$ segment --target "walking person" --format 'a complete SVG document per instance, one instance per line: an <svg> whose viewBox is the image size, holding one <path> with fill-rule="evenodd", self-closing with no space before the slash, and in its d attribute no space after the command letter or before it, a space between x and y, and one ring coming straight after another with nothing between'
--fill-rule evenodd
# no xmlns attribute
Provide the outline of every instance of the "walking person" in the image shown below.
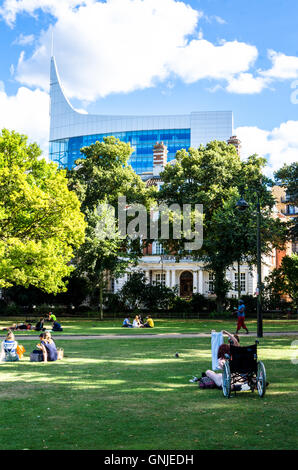
<svg viewBox="0 0 298 470"><path fill-rule="evenodd" d="M239 303L237 311L237 325L236 334L238 334L238 331L242 328L246 330L246 334L250 333L249 332L245 324L245 306L243 300L239 300Z"/></svg>

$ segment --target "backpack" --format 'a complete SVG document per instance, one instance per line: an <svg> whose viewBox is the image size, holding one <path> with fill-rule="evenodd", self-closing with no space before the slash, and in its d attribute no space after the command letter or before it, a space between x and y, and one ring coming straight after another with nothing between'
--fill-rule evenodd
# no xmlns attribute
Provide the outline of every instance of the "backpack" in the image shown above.
<svg viewBox="0 0 298 470"><path fill-rule="evenodd" d="M43 354L41 350L34 350L34 351L30 353L30 362L42 362L43 360Z"/></svg>
<svg viewBox="0 0 298 470"><path fill-rule="evenodd" d="M203 377L199 380L198 384L199 388L206 389L211 389L218 388L214 381L211 378L207 377Z"/></svg>

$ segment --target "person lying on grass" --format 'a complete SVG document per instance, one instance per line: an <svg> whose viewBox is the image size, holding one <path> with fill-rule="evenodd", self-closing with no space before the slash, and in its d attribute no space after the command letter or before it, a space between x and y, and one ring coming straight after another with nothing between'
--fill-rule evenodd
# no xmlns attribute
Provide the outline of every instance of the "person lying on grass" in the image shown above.
<svg viewBox="0 0 298 470"><path fill-rule="evenodd" d="M21 323L19 324L15 323L8 327L2 328L3 331L7 331L24 330L28 330L32 329L32 327L31 323Z"/></svg>
<svg viewBox="0 0 298 470"><path fill-rule="evenodd" d="M238 335L233 335L224 329L222 334L226 334L228 337L229 344L222 343L219 347L217 356L218 360L218 368L223 369L226 358L226 354L230 354L230 344L233 344L235 346L240 346L240 341ZM206 372L201 375L206 376L213 380L217 387L222 387L222 373L217 373L211 370L207 370ZM237 387L240 390L246 390L248 386L247 384L242 384L241 388Z"/></svg>

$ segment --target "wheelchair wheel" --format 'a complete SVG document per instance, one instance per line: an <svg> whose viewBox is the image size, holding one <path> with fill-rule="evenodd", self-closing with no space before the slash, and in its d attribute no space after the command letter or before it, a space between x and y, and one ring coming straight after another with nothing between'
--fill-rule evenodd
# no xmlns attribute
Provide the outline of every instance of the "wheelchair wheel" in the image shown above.
<svg viewBox="0 0 298 470"><path fill-rule="evenodd" d="M265 367L262 361L259 361L257 365L257 376L256 380L257 384L257 388L259 396L262 397L265 395L266 387L266 372Z"/></svg>
<svg viewBox="0 0 298 470"><path fill-rule="evenodd" d="M230 367L228 362L225 362L223 370L222 379L222 385L223 395L227 398L231 397L230 396L231 390L231 376Z"/></svg>

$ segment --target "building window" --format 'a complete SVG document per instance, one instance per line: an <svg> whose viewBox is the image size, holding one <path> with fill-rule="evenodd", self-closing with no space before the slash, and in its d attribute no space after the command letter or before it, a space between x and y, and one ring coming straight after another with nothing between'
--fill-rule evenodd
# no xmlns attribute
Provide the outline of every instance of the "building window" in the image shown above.
<svg viewBox="0 0 298 470"><path fill-rule="evenodd" d="M214 285L215 277L214 273L210 272L209 273L209 278L207 282L208 282L208 290L210 293L214 293Z"/></svg>
<svg viewBox="0 0 298 470"><path fill-rule="evenodd" d="M290 215L294 215L298 213L298 208L296 206L292 205L287 205L287 208L286 213Z"/></svg>
<svg viewBox="0 0 298 470"><path fill-rule="evenodd" d="M166 276L165 273L157 273L155 277L155 280L156 284L160 284L164 286L165 286L165 280Z"/></svg>
<svg viewBox="0 0 298 470"><path fill-rule="evenodd" d="M246 290L246 274L244 273L240 273L240 284L241 292L245 292ZM234 274L235 278L234 289L236 291L238 291L238 273L236 273Z"/></svg>
<svg viewBox="0 0 298 470"><path fill-rule="evenodd" d="M161 255L165 253L165 250L161 243L157 242L155 242L154 241L153 246L152 248L153 254L157 255Z"/></svg>

